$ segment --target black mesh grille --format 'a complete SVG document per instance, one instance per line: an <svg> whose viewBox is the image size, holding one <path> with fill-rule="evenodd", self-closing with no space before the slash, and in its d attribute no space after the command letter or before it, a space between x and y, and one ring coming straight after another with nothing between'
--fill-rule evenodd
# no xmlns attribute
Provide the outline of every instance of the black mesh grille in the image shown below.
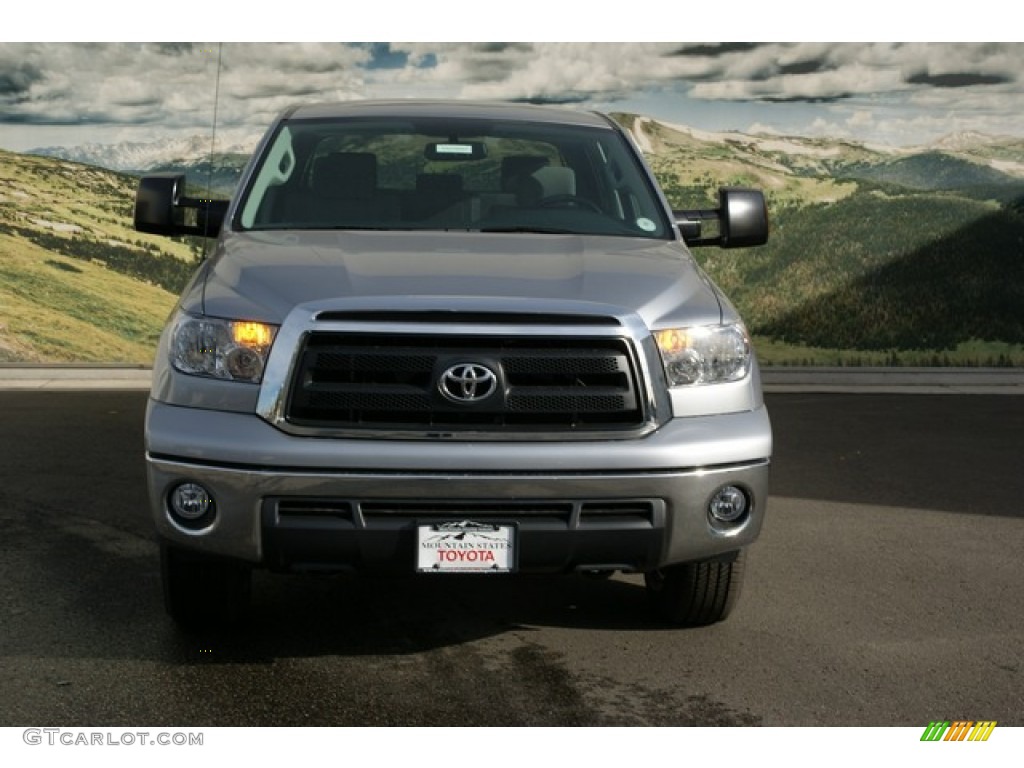
<svg viewBox="0 0 1024 768"><path fill-rule="evenodd" d="M507 373L528 376L596 374L614 374L619 372L619 361L616 357L600 356L587 357L581 356L567 356L557 353L539 353L536 357L506 356L503 360L503 367Z"/></svg>
<svg viewBox="0 0 1024 768"><path fill-rule="evenodd" d="M546 394L529 394L511 393L508 398L507 408L511 412L522 412L553 413L573 411L583 414L618 412L624 410L625 398L617 394L581 394L566 390L561 392L554 390Z"/></svg>
<svg viewBox="0 0 1024 768"><path fill-rule="evenodd" d="M477 521L551 518L569 522L572 516L574 505L572 501L535 501L513 502L502 501L466 502L437 500L428 502L379 501L375 502L361 502L360 507L364 519L405 519L423 521L432 519L449 520L471 519Z"/></svg>
<svg viewBox="0 0 1024 768"><path fill-rule="evenodd" d="M352 506L349 502L327 499L280 499L276 505L276 512L279 518L337 518L351 520L353 516L352 511Z"/></svg>
<svg viewBox="0 0 1024 768"><path fill-rule="evenodd" d="M598 526L630 524L653 526L657 524L656 504L650 500L605 500L597 501L541 500L508 501L498 500L474 501L460 501L439 499L425 501L385 500L362 501L322 498L293 498L269 499L278 520L306 519L355 521L357 509L364 520L427 521L432 519L449 520L471 519L476 521L497 520L531 520L554 519L580 526Z"/></svg>
<svg viewBox="0 0 1024 768"><path fill-rule="evenodd" d="M643 423L644 415L637 368L630 342L621 338L578 338L396 335L323 332L308 334L294 373L287 410L288 422L302 426L347 429L541 431L588 431L635 428ZM439 383L447 372L464 365L482 366L498 379L493 394L459 402L443 395Z"/></svg>

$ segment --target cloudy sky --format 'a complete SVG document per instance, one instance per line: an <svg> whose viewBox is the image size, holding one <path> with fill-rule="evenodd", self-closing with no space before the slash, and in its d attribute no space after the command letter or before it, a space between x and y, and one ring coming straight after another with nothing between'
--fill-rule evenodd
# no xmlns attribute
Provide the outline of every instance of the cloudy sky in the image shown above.
<svg viewBox="0 0 1024 768"><path fill-rule="evenodd" d="M737 130L848 138L897 146L919 144L960 130L1024 136L1024 47L1022 43L512 43L215 43L17 43L0 43L0 148L19 151L41 146L136 141L209 134L216 110L218 137L225 143L252 142L284 106L297 102L366 98L447 97L513 100L637 112L707 130Z"/></svg>

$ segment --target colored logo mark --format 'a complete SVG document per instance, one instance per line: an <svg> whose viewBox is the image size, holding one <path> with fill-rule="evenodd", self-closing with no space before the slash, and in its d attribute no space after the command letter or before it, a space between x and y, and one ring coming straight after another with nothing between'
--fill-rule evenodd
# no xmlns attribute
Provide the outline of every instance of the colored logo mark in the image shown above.
<svg viewBox="0 0 1024 768"><path fill-rule="evenodd" d="M920 741L987 741L998 722L995 721L932 721L928 725L921 737Z"/></svg>

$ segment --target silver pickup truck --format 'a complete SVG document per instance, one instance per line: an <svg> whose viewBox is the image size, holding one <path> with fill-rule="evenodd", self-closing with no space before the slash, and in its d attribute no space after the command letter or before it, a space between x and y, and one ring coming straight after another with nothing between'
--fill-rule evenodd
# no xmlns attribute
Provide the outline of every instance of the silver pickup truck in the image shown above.
<svg viewBox="0 0 1024 768"><path fill-rule="evenodd" d="M146 422L146 456L153 517L161 542L165 602L171 617L186 627L236 620L248 606L251 570L400 572L441 579L451 573L642 573L659 619L678 625L706 625L728 616L740 589L744 548L756 539L765 513L772 439L751 341L735 309L691 257L688 246L748 247L765 243L769 230L764 197L754 189L722 188L717 209L673 212L627 132L602 114L509 104L397 101L313 105L286 110L261 140L230 203L188 197L183 177L165 173L140 180L134 222L140 232L218 237L216 247L186 287L159 343Z"/></svg>

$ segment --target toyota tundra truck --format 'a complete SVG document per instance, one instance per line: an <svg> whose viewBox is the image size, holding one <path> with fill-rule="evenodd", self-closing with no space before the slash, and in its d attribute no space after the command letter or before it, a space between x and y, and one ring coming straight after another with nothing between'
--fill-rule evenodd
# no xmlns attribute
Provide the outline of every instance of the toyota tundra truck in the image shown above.
<svg viewBox="0 0 1024 768"><path fill-rule="evenodd" d="M452 574L641 573L657 619L678 626L703 626L726 618L739 594L745 551L757 538L766 510L772 437L751 340L736 310L690 255L692 246L750 247L767 241L768 218L763 194L747 188L721 188L717 208L673 211L629 133L604 114L514 104L411 100L300 106L281 113L261 140L229 202L187 195L184 177L168 173L141 179L133 217L140 232L217 238L180 298L157 350L144 431L151 509L160 543L165 608L181 626L237 621L249 605L251 570L408 574L442 580Z"/></svg>

